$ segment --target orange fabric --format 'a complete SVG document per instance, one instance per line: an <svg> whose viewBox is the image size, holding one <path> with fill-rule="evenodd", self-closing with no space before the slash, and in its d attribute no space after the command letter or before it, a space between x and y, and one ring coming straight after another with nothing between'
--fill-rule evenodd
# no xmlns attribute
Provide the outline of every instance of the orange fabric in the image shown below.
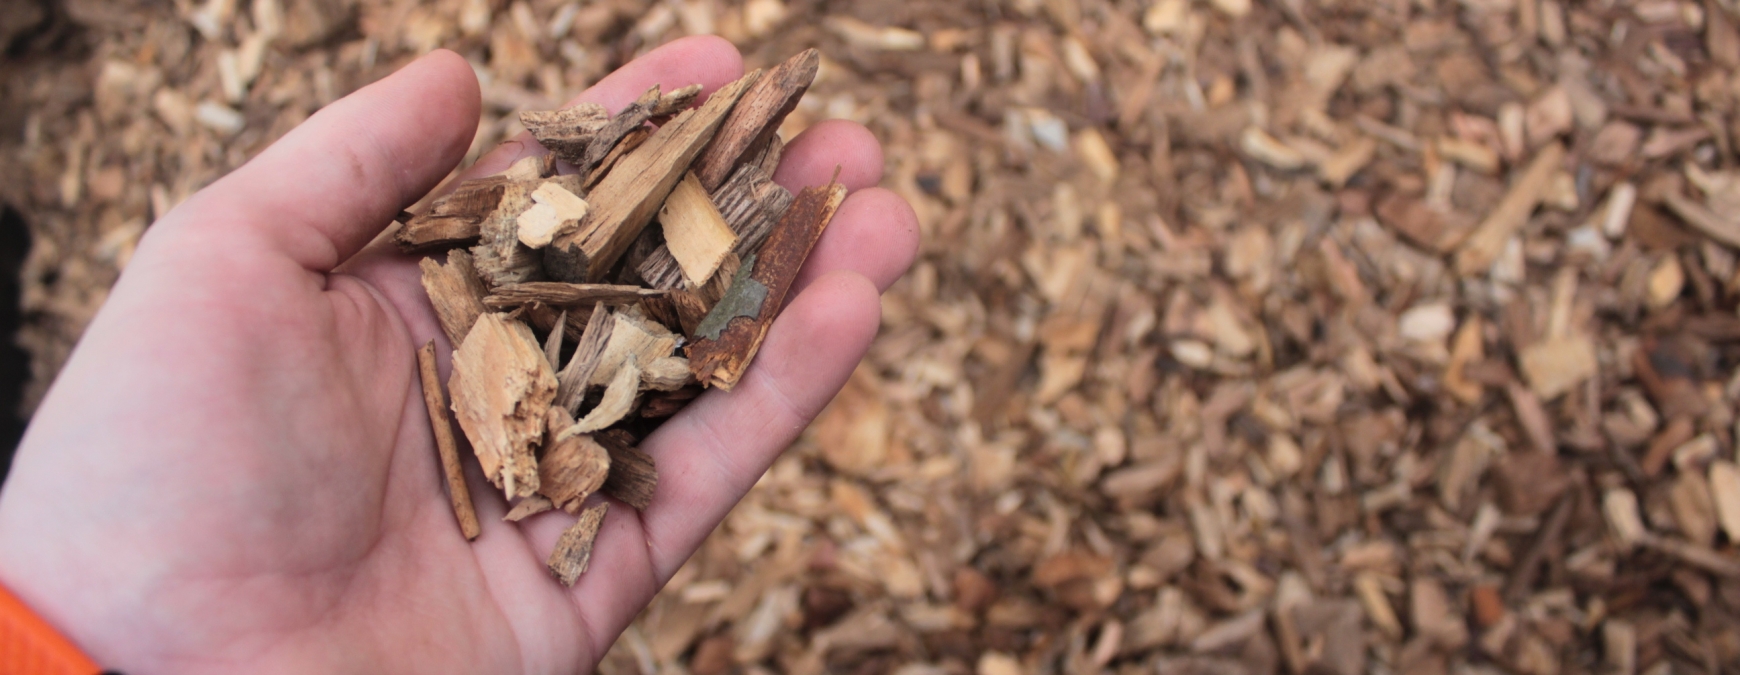
<svg viewBox="0 0 1740 675"><path fill-rule="evenodd" d="M9 675L94 675L101 670L93 661L4 587L0 585L0 672Z"/></svg>

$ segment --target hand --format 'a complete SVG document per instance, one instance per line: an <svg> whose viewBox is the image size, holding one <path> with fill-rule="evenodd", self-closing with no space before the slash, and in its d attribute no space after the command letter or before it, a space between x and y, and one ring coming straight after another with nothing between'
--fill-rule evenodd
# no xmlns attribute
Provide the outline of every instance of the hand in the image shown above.
<svg viewBox="0 0 1740 675"><path fill-rule="evenodd" d="M601 532L590 571L570 590L551 580L542 563L573 516L557 512L516 524L501 522L505 502L469 467L484 533L466 543L448 506L414 364L416 348L431 338L448 347L420 286L416 262L375 239L396 212L421 198L459 161L473 137L480 106L477 83L465 60L439 51L325 109L241 168L190 199L153 226L31 423L0 498L0 580L102 664L135 675L164 672L575 672L595 665L622 630L845 381L878 330L878 293L904 272L916 252L917 220L901 198L876 188L883 162L875 140L858 124L823 122L792 141L776 179L791 189L827 182L838 164L851 194L807 265L755 363L734 392L710 391L642 445L658 461L662 480L647 512L613 507ZM607 78L579 98L619 109L655 82L669 90L699 81L710 91L742 74L741 56L722 39L691 38L663 47ZM471 174L496 172L538 146L524 135L478 162Z"/></svg>

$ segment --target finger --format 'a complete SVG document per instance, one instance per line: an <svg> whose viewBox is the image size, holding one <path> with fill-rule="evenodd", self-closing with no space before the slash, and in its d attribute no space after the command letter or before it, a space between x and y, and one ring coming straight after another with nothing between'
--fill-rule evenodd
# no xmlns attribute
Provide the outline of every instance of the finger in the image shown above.
<svg viewBox="0 0 1740 675"><path fill-rule="evenodd" d="M825 275L841 270L851 270L871 280L879 290L885 291L907 271L917 255L920 237L916 214L906 200L894 192L880 188L870 188L850 194L841 206L808 259L793 286L794 295Z"/></svg>
<svg viewBox="0 0 1740 675"><path fill-rule="evenodd" d="M811 126L788 143L774 176L775 182L794 192L806 187L826 185L839 167L839 180L850 190L854 191L877 185L881 180L884 164L881 146L872 133L862 125L846 120L827 120Z"/></svg>
<svg viewBox="0 0 1740 675"><path fill-rule="evenodd" d="M729 41L713 36L690 36L664 45L622 67L564 105L568 107L582 103L596 103L604 106L613 114L632 102L656 83L665 92L700 83L705 96L742 76L744 71L741 54ZM521 132L482 157L455 181L492 175L506 169L514 162L528 156L541 155L547 152L529 133Z"/></svg>
<svg viewBox="0 0 1740 675"><path fill-rule="evenodd" d="M751 367L732 391L711 391L652 435L643 446L658 462L661 478L650 508L643 513L653 563L664 577L675 570L839 390L870 346L879 326L880 306L875 286L855 273L840 271L817 280L779 316Z"/></svg>
<svg viewBox="0 0 1740 675"><path fill-rule="evenodd" d="M453 169L469 147L479 115L480 95L475 75L463 57L441 49L423 57L388 77L327 106L245 165L198 194L173 217L166 219L167 231L247 228L241 232L220 232L262 237L272 250L282 252L307 269L324 272L344 261L382 230L401 209L417 200Z"/></svg>

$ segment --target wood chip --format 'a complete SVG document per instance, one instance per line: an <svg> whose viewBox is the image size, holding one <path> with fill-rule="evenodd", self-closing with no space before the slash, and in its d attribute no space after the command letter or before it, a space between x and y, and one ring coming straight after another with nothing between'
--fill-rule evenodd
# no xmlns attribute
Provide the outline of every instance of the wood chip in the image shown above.
<svg viewBox="0 0 1740 675"><path fill-rule="evenodd" d="M557 438L558 442L583 434L594 433L610 427L626 418L633 409L641 387L641 367L629 359L618 366L612 379L608 382L600 403L579 420L561 432Z"/></svg>
<svg viewBox="0 0 1740 675"><path fill-rule="evenodd" d="M558 374L559 386L555 404L566 410L571 416L577 415L590 382L601 361L615 324L614 315L605 309L603 303L596 304L568 363Z"/></svg>
<svg viewBox="0 0 1740 675"><path fill-rule="evenodd" d="M556 507L575 514L586 498L602 487L610 470L610 454L589 435L581 434L558 440L562 432L574 424L573 418L561 406L552 406L546 416L547 432L551 440L539 462L540 493Z"/></svg>
<svg viewBox="0 0 1740 675"><path fill-rule="evenodd" d="M607 431L595 436L595 440L606 448L611 458L610 472L603 487L604 492L611 497L621 501L638 510L644 511L650 504L657 487L658 473L653 458L637 448L630 437L619 431Z"/></svg>
<svg viewBox="0 0 1740 675"><path fill-rule="evenodd" d="M533 205L515 219L519 242L528 248L537 249L548 245L554 237L576 230L590 208L586 201L555 181L547 181L531 192Z"/></svg>
<svg viewBox="0 0 1740 675"><path fill-rule="evenodd" d="M702 187L710 192L719 188L735 171L746 154L770 141L783 120L797 105L816 77L821 61L820 51L809 49L771 69L743 94L741 101L723 123L714 139L695 161L694 171Z"/></svg>
<svg viewBox="0 0 1740 675"><path fill-rule="evenodd" d="M1503 197L1469 237L1462 243L1454 261L1458 272L1469 276L1487 270L1498 257L1506 243L1522 228L1542 200L1554 174L1561 169L1564 157L1564 147L1557 143L1552 143L1541 149Z"/></svg>
<svg viewBox="0 0 1740 675"><path fill-rule="evenodd" d="M502 519L507 522L519 522L529 517L550 511L554 508L551 501L541 495L534 495L522 499L515 504Z"/></svg>
<svg viewBox="0 0 1740 675"><path fill-rule="evenodd" d="M1740 466L1724 459L1710 463L1709 478L1710 493L1714 498L1718 520L1721 527L1731 541L1740 541Z"/></svg>
<svg viewBox="0 0 1740 675"><path fill-rule="evenodd" d="M525 324L488 312L480 318L455 353L449 387L452 392L454 412L471 443L487 478L513 498L530 496L538 489L537 462L533 452L544 436L544 415L556 395L557 384L553 371L536 345L535 337Z"/></svg>
<svg viewBox="0 0 1740 675"><path fill-rule="evenodd" d="M505 192L509 181L498 176L467 181L456 186L454 191L434 201L426 211L406 221L394 235L394 241L403 251L418 251L470 244L478 239L482 222L499 204Z"/></svg>
<svg viewBox="0 0 1740 675"><path fill-rule="evenodd" d="M582 511L578 521L563 532L547 562L547 567L555 578L565 587L571 587L588 568L596 537L608 511L608 504L599 504Z"/></svg>
<svg viewBox="0 0 1740 675"><path fill-rule="evenodd" d="M754 260L746 259L726 296L707 318L723 317L717 333L707 334L704 327L686 351L697 378L704 384L729 390L734 386L756 354L800 269L846 195L845 187L836 183L824 187L808 188L799 195Z"/></svg>
<svg viewBox="0 0 1740 675"><path fill-rule="evenodd" d="M700 109L686 111L662 127L640 148L625 158L589 194L592 210L578 231L557 238L546 250L544 265L558 279L579 283L596 281L605 275L649 222L699 152L712 137L744 91L760 77L759 70L715 92Z"/></svg>
<svg viewBox="0 0 1740 675"><path fill-rule="evenodd" d="M610 116L604 106L594 103L581 103L572 107L553 111L527 111L519 113L519 121L541 145L550 150L552 154L574 164L583 156L588 145L610 121Z"/></svg>
<svg viewBox="0 0 1740 675"><path fill-rule="evenodd" d="M486 297L482 299L482 304L498 309L509 308L539 303L555 308L576 307L598 304L613 306L633 304L642 300L666 295L665 291L632 286L597 284L574 284L558 282L526 282L498 286Z"/></svg>
<svg viewBox="0 0 1740 675"><path fill-rule="evenodd" d="M445 265L432 258L425 258L419 262L422 275L422 283L444 332L452 345L460 345L477 320L486 310L482 299L486 293L469 253L461 248L447 252Z"/></svg>
<svg viewBox="0 0 1740 675"><path fill-rule="evenodd" d="M696 176L692 172L680 182L671 194L660 214L666 246L681 269L690 289L697 288L708 282L737 243L737 234L731 230Z"/></svg>
<svg viewBox="0 0 1740 675"><path fill-rule="evenodd" d="M655 361L672 355L678 342L677 336L657 324L631 312L617 312L614 318L614 327L599 358L599 362L590 381L590 385L603 386L616 379L617 370L626 365L632 365L638 370L643 370Z"/></svg>
<svg viewBox="0 0 1740 675"><path fill-rule="evenodd" d="M481 531L460 461L456 442L449 417L447 398L440 381L436 361L435 344L431 341L418 350L419 372L426 408L430 418L436 446L452 507L463 535L468 540L475 540Z"/></svg>

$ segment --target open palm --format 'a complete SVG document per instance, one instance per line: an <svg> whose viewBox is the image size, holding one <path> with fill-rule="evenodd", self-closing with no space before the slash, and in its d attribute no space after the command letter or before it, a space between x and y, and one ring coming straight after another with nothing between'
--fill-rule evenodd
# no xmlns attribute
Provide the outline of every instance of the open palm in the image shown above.
<svg viewBox="0 0 1740 675"><path fill-rule="evenodd" d="M0 580L104 665L128 672L572 672L588 669L744 493L844 382L878 329L877 294L910 265L918 235L911 211L896 195L876 189L882 159L875 141L858 125L824 122L792 141L776 180L791 188L827 182L837 164L852 194L812 257L754 366L734 392L711 391L643 444L660 465L661 483L647 512L613 507L599 536L591 570L570 590L552 581L541 564L573 517L556 511L514 525L500 521L506 504L469 468L484 534L465 542L447 504L414 366L416 345L443 337L419 285L416 262L372 241L400 208L415 201L453 168L473 137L479 107L477 83L463 59L441 51L327 108L241 169L190 199L154 226L33 420L0 499ZM669 89L699 82L709 91L741 75L741 57L721 39L695 38L673 43L627 66L580 97L616 109L656 82ZM489 173L538 148L522 136L478 162L472 173Z"/></svg>

